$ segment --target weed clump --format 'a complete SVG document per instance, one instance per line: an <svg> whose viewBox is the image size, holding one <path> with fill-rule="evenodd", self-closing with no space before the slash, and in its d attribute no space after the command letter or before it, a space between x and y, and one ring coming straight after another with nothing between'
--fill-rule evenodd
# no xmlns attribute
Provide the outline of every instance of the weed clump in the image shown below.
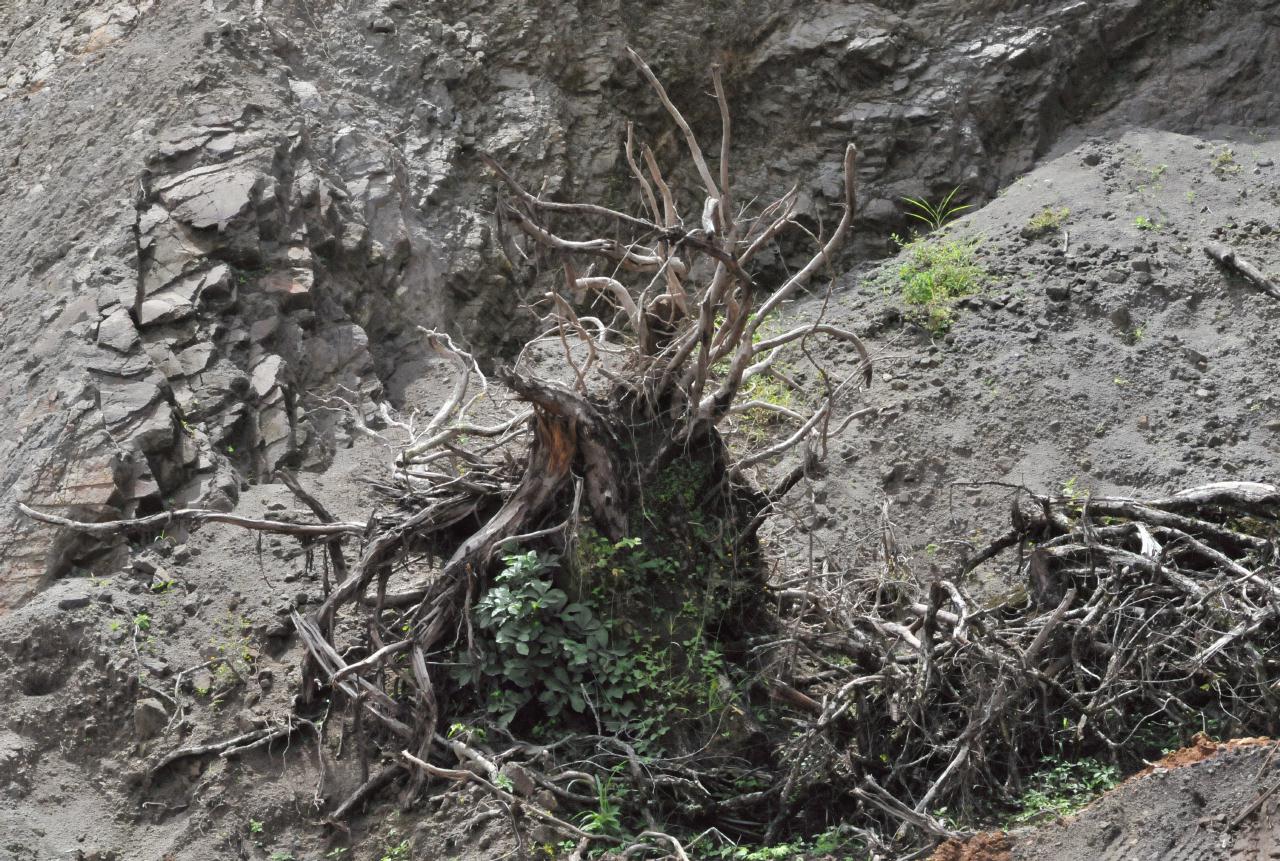
<svg viewBox="0 0 1280 861"><path fill-rule="evenodd" d="M935 204L930 202L923 198L904 198L903 202L908 208L906 214L928 225L930 232L935 232L957 217L966 210L972 208L973 204L958 204L952 203L959 189L958 185L940 201Z"/></svg>
<svg viewBox="0 0 1280 861"><path fill-rule="evenodd" d="M1119 783L1121 773L1116 765L1101 762L1088 756L1077 760L1067 760L1050 757L1042 761L1044 768L1031 776L1027 789L1017 801L1019 810L1010 818L1010 825L1020 825L1035 821L1047 816L1056 817L1069 815L1076 812Z"/></svg>
<svg viewBox="0 0 1280 861"><path fill-rule="evenodd" d="M482 596L473 612L475 627L488 635L472 664L455 667L456 680L484 693L486 714L500 727L507 728L532 703L545 731L577 715L614 733L624 733L642 751L659 744L673 726L719 711L733 698L733 692L721 687L726 671L723 655L698 620L698 608L689 605L681 611L679 621L692 622L695 629L679 635L676 623L657 637L607 612L607 605L626 600L627 581L639 576L651 584L679 568L675 561L643 552L638 537L611 542L597 535L585 535L576 565L586 565L595 584L576 601L555 580L561 559L531 551L508 554L493 587Z"/></svg>
<svg viewBox="0 0 1280 861"><path fill-rule="evenodd" d="M1214 154L1211 160L1211 171L1220 178L1224 178L1238 174L1241 168L1235 157L1235 152L1231 147L1223 146Z"/></svg>
<svg viewBox="0 0 1280 861"><path fill-rule="evenodd" d="M1066 207L1055 209L1047 207L1031 218L1021 232L1022 236L1029 239L1038 237L1058 231L1066 222L1070 214L1070 209Z"/></svg>
<svg viewBox="0 0 1280 861"><path fill-rule="evenodd" d="M977 259L976 252L982 241L978 238L958 239L930 239L918 237L906 242L894 237L902 246L904 258L897 268L897 279L903 301L912 311L911 317L935 335L944 334L953 324L953 306L956 299L981 291L990 276Z"/></svg>

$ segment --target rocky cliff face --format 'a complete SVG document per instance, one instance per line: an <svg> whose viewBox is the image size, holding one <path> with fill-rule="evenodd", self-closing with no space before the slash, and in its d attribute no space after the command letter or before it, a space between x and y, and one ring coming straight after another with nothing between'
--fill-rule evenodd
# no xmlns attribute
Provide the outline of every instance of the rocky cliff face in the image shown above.
<svg viewBox="0 0 1280 861"><path fill-rule="evenodd" d="M553 193L618 198L621 133L630 118L670 156L677 143L645 99L621 49L632 44L661 72L695 123L713 130L719 123L702 82L710 60L724 64L737 118L735 148L749 192L776 192L802 180L803 206L820 222L839 195L837 154L850 137L861 146L862 228L851 259L885 251L904 195L933 197L958 185L979 202L1024 171L1070 127L1086 122L1139 122L1180 130L1273 122L1280 111L1277 13L1243 0L1066 2L705 3L349 2L214 0L17 0L0 13L0 367L0 610L20 604L54 576L117 566L120 552L17 517L14 501L79 518L108 519L191 505L232 508L246 482L265 480L280 465L322 467L350 433L339 407L395 398L422 369L414 326L443 327L494 357L530 325L516 310L537 276L533 265L509 255L491 217L492 192L474 154L490 150Z"/></svg>

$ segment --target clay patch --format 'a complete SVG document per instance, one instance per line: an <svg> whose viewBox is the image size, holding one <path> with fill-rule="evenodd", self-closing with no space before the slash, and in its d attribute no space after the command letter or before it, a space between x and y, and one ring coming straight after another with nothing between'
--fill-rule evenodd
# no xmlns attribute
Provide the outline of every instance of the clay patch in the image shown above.
<svg viewBox="0 0 1280 861"><path fill-rule="evenodd" d="M930 857L929 861L1011 861L1010 845L1004 832L989 832L978 834L965 841L949 840L940 845Z"/></svg>
<svg viewBox="0 0 1280 861"><path fill-rule="evenodd" d="M1269 744L1273 740L1266 737L1251 737L1235 739L1224 742L1216 742L1203 733L1198 733L1193 737L1191 745L1172 752L1133 775L1127 782L1145 777L1160 769L1171 770L1211 759L1221 753L1246 747Z"/></svg>

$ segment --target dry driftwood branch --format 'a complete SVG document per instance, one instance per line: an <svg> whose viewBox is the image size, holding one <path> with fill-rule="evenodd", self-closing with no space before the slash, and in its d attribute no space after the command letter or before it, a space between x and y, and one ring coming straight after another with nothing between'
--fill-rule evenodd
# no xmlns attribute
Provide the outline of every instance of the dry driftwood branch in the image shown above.
<svg viewBox="0 0 1280 861"><path fill-rule="evenodd" d="M984 607L955 580L905 585L903 594L888 602L859 599L847 583L831 600L809 590L796 607L813 631L815 648L851 631L860 634L846 681L835 677L784 785L788 794L822 793L826 776L803 752L846 739L859 789L853 794L885 818L879 833L903 851L940 836L923 816L944 805L950 812L990 810L1002 787L1037 769L1043 754L1063 755L1055 743L1119 753L1154 715L1199 729L1204 715L1222 715L1240 735L1275 731L1274 702L1256 658L1280 650L1280 625L1275 624L1280 584L1280 490L1270 485L1222 482L1155 499L1070 499L1024 494L1039 515L1016 511L1012 532L996 540L986 558L1028 576L1039 565L1041 596ZM884 753L888 765L859 751Z"/></svg>
<svg viewBox="0 0 1280 861"><path fill-rule="evenodd" d="M305 728L317 733L317 727L313 722L290 715L282 725L253 730L225 740L180 748L163 756L153 765L148 768L146 781L148 786L159 773L172 764L186 758L206 756L215 753L224 758L242 753L268 745L290 736L299 729Z"/></svg>
<svg viewBox="0 0 1280 861"><path fill-rule="evenodd" d="M474 783L506 803L520 808L551 825L561 832L583 840L619 843L623 841L605 835L589 834L557 817L529 801L520 799L499 787L472 771L464 769L448 769L433 765L415 756L407 751L401 751L401 756L406 762L430 776L462 783Z"/></svg>
<svg viewBox="0 0 1280 861"><path fill-rule="evenodd" d="M179 523L195 525L208 522L224 523L246 529L301 537L358 536L364 533L367 523L349 523L295 524L277 520L255 519L208 509L177 509L139 518L93 522L79 521L34 509L19 501L16 506L20 512L36 521L58 526L100 538L149 532Z"/></svg>
<svg viewBox="0 0 1280 861"><path fill-rule="evenodd" d="M1274 298L1280 299L1280 285L1263 273L1255 264L1240 256L1234 249L1220 243L1210 243L1204 247L1205 254L1216 261L1224 267L1239 274L1260 290Z"/></svg>
<svg viewBox="0 0 1280 861"><path fill-rule="evenodd" d="M700 146L691 128L679 110L671 101L664 87L648 65L634 50L628 47L627 54L646 79L665 108L682 132L692 160L703 182L709 197L716 200L718 205L721 198L721 193L708 168ZM717 78L719 73L713 73Z"/></svg>
<svg viewBox="0 0 1280 861"><path fill-rule="evenodd" d="M322 523L335 523L337 520L322 503L306 490L290 471L282 469L275 473L276 477L309 508ZM335 536L326 541L326 551L333 569L336 581L340 583L347 578L348 571L340 537ZM324 592L328 593L329 587L326 573Z"/></svg>

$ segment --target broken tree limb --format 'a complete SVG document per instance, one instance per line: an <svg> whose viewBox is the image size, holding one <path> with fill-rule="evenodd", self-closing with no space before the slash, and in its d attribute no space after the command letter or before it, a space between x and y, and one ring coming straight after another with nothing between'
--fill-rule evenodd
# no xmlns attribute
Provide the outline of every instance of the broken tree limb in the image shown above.
<svg viewBox="0 0 1280 861"><path fill-rule="evenodd" d="M310 508L317 518L324 523L335 523L337 520L321 502L304 488L290 470L280 469L274 474L295 496ZM341 536L334 536L326 541L326 551L333 569L335 579L339 584L347 578L348 570L342 548ZM325 585L325 594L329 589L329 583L326 574Z"/></svg>
<svg viewBox="0 0 1280 861"><path fill-rule="evenodd" d="M470 770L462 769L448 769L432 765L405 750L401 750L401 757L409 764L430 776L462 783L475 783L497 798L509 804L517 806L561 831L577 838L619 844L623 843L620 839L598 834L590 834L559 818L533 803L515 796Z"/></svg>
<svg viewBox="0 0 1280 861"><path fill-rule="evenodd" d="M210 522L225 523L246 529L301 537L356 536L363 534L367 527L366 523L341 522L318 524L297 524L276 520L256 519L209 509L177 509L139 518L92 522L79 521L34 509L19 501L16 506L23 514L37 521L66 528L96 537L134 534L168 527L176 523L195 524Z"/></svg>
<svg viewBox="0 0 1280 861"><path fill-rule="evenodd" d="M1224 267L1243 277L1254 285L1258 289L1276 299L1280 299L1280 284L1265 275L1255 264L1240 256L1234 249L1220 243L1209 243L1204 248L1205 254L1216 261Z"/></svg>

